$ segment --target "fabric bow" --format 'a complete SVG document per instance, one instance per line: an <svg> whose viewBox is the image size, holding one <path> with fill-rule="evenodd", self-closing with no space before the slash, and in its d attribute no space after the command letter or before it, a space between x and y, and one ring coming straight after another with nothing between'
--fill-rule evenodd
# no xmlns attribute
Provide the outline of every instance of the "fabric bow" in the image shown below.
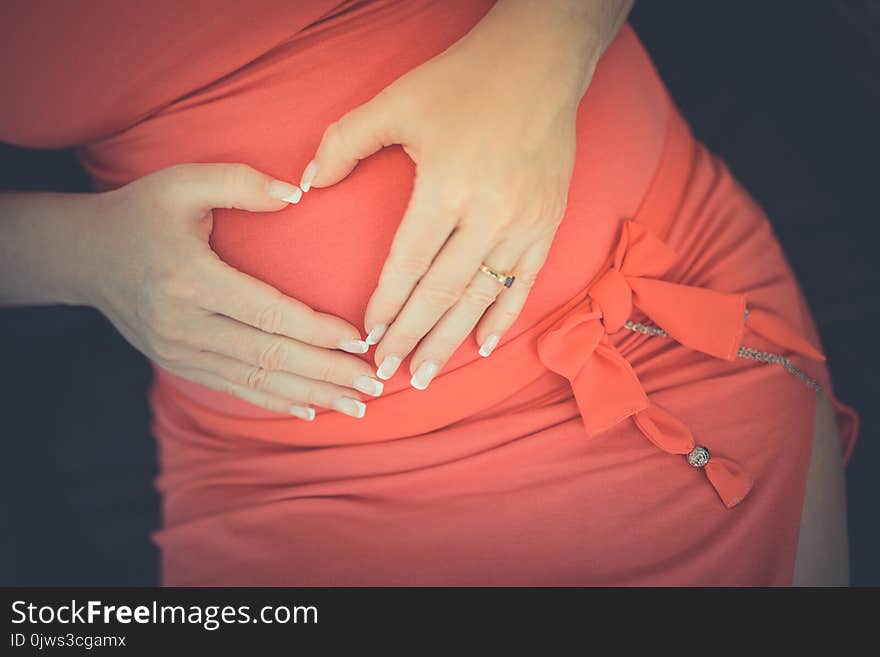
<svg viewBox="0 0 880 657"><path fill-rule="evenodd" d="M736 359L745 328L746 298L744 294L732 294L660 280L676 261L675 253L641 224L628 220L623 226L610 268L588 289L586 299L560 319L537 339L538 356L546 367L569 379L588 435L598 434L628 417L632 417L641 432L660 449L669 453L689 455L690 464L701 467L727 507L733 507L747 495L752 485L752 479L733 461L712 454L704 464L694 455L697 446L689 429L668 412L650 402L631 365L610 342L608 336L622 329L636 307L673 338L686 347L729 361ZM781 319L764 311L749 309L749 326L759 334L809 357L823 359L822 355Z"/></svg>

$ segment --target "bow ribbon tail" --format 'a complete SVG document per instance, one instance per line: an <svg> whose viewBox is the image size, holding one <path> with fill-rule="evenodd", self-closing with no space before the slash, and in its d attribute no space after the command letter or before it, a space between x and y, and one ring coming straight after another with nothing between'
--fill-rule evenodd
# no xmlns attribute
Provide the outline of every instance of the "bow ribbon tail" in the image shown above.
<svg viewBox="0 0 880 657"><path fill-rule="evenodd" d="M727 508L732 508L741 502L749 493L753 485L753 480L738 464L727 458L711 455L708 462L703 468L706 476Z"/></svg>
<svg viewBox="0 0 880 657"><path fill-rule="evenodd" d="M561 323L540 337L537 344L539 358L547 368L569 379L587 434L592 435L602 432L648 405L647 397L636 375L628 361L609 343L598 314L591 311L581 313Z"/></svg>
<svg viewBox="0 0 880 657"><path fill-rule="evenodd" d="M648 407L634 416L634 421L639 429L656 447L670 454L686 455L692 451L696 444L689 428L667 411L656 404L652 402Z"/></svg>
<svg viewBox="0 0 880 657"><path fill-rule="evenodd" d="M655 279L634 277L627 279L634 293L634 304L674 339L686 347L729 361L735 361L745 327L744 322L746 303L745 295L727 293Z"/></svg>
<svg viewBox="0 0 880 657"><path fill-rule="evenodd" d="M817 361L826 361L825 356L804 338L789 324L779 316L767 311L750 307L747 320L747 326L758 335L784 348Z"/></svg>
<svg viewBox="0 0 880 657"><path fill-rule="evenodd" d="M574 395L579 407L587 433L593 435L603 432L630 416L647 408L650 403L644 390L629 362L604 338L596 347L588 363L571 382Z"/></svg>
<svg viewBox="0 0 880 657"><path fill-rule="evenodd" d="M668 412L652 402L647 408L635 414L633 419L642 433L659 448L667 453L685 455L690 465L702 468L708 480L727 508L733 508L746 497L753 485L753 480L740 466L730 459L710 454L706 448L697 445L690 430L683 423ZM701 461L698 457L704 453L706 461ZM691 459L692 453L696 458Z"/></svg>

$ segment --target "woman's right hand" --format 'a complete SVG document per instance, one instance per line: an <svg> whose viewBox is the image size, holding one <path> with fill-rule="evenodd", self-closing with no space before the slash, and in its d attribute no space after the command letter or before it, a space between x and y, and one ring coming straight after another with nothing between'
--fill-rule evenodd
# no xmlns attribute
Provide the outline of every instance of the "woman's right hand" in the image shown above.
<svg viewBox="0 0 880 657"><path fill-rule="evenodd" d="M89 249L93 262L86 300L104 313L131 344L168 372L266 408L310 420L315 416L313 406L330 408L360 418L365 411L363 392L374 397L382 392L382 383L373 377L373 368L361 359L342 352L363 353L368 349L357 328L340 318L316 311L222 262L208 244L214 208L235 208L252 212L274 211L300 199L299 189L241 164L186 164L161 170L113 191L97 195Z"/></svg>

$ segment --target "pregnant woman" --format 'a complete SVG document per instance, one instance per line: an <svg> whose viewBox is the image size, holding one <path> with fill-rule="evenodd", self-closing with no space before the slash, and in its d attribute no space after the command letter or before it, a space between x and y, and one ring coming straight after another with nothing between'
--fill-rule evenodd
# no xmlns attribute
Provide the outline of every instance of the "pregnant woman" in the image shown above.
<svg viewBox="0 0 880 657"><path fill-rule="evenodd" d="M856 415L834 399L810 314L764 214L719 161L694 140L625 19L630 3L622 0L484 0L53 3L7 2L3 26L0 139L29 147L76 147L98 191L89 195L5 194L0 198L0 300L8 304L84 303L102 310L128 340L156 363L151 399L160 459L163 524L154 537L162 553L163 582L170 585L745 585L846 584L847 568L843 468L856 436Z"/></svg>

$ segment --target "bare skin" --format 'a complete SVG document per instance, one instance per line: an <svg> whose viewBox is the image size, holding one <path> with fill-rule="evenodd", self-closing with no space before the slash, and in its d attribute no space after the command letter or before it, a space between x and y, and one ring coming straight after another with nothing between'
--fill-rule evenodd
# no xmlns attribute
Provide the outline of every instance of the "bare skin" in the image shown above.
<svg viewBox="0 0 880 657"><path fill-rule="evenodd" d="M388 325L388 334L377 347L377 366L389 355L399 362L418 347L414 368L428 361L430 374L413 380L422 389L487 312L475 335L482 346L513 323L544 260L563 213L574 158L576 110L598 60L624 20L633 0L500 0L469 33L438 56L404 75L375 98L330 126L315 159L319 166L301 188L329 186L342 179L363 158L390 143L402 143L419 164L418 185L364 322L373 339L365 341L358 327L318 312L219 262L208 246L213 208L233 207L260 212L277 210L302 197L300 189L240 165L178 165L100 195L3 194L0 198L0 304L80 303L98 307L136 348L174 374L269 409L311 421L318 405L360 418L366 413L365 399L380 395L394 368L373 372L363 361L340 352L363 353L380 339L375 328ZM498 269L519 263L517 287L499 298L502 285L478 271L479 262L496 250ZM467 200L469 220L460 226L461 214L445 210ZM486 135L497 135L490 148L484 148ZM513 198L512 189L530 191ZM502 234L516 237L501 245Z"/></svg>
<svg viewBox="0 0 880 657"><path fill-rule="evenodd" d="M305 168L301 189L329 187L345 178L359 161L392 144L400 144L417 165L414 189L363 320L370 344L378 344L374 355L378 378L389 379L410 354L411 386L424 390L464 340L473 333L483 356L487 356L515 321L544 262L563 216L575 158L576 112L602 53L613 39L633 4L631 0L504 0L497 3L470 32L444 52L404 75L373 98L328 126L313 161ZM516 275L517 284L509 289L479 270L482 262L495 271Z"/></svg>
<svg viewBox="0 0 880 657"><path fill-rule="evenodd" d="M32 193L0 194L0 305L67 303L93 306L103 312L133 346L169 372L274 411L309 420L314 418L313 406L321 406L359 417L363 414L363 389L378 395L382 385L371 376L371 368L354 354L367 351L357 328L337 317L318 312L222 262L208 245L215 208L238 208L252 213L275 211L298 199L296 187L239 164L188 164L163 169L108 193L83 195Z"/></svg>
<svg viewBox="0 0 880 657"><path fill-rule="evenodd" d="M840 448L840 440L835 421L833 409L828 398L820 394L816 400L814 432L793 580L793 586L847 586L849 582L849 561L844 468Z"/></svg>
<svg viewBox="0 0 880 657"><path fill-rule="evenodd" d="M440 56L402 77L369 103L357 108L328 128L303 189L331 186L346 176L360 160L388 144L402 143L419 168L418 184L364 318L381 379L389 378L404 357L412 353L413 387L424 388L471 332L486 356L517 317L540 270L563 212L574 156L574 117L597 61L628 13L632 0L501 0L468 35ZM360 329L336 317L321 314L220 262L208 245L213 209L234 207L254 212L275 211L300 198L298 188L241 165L183 165L151 175L104 195L0 194L0 305L89 304L101 310L137 349L179 376L237 396L253 404L310 421L316 405L361 418L365 411L363 401L383 391L372 367L351 355L367 351ZM848 576L844 487L838 438L828 400L820 398L794 578L795 585L846 584ZM482 261L517 274L517 285L508 291L477 270ZM487 150L484 136L499 135ZM482 70L475 62L494 64ZM392 369L381 368L390 357Z"/></svg>

